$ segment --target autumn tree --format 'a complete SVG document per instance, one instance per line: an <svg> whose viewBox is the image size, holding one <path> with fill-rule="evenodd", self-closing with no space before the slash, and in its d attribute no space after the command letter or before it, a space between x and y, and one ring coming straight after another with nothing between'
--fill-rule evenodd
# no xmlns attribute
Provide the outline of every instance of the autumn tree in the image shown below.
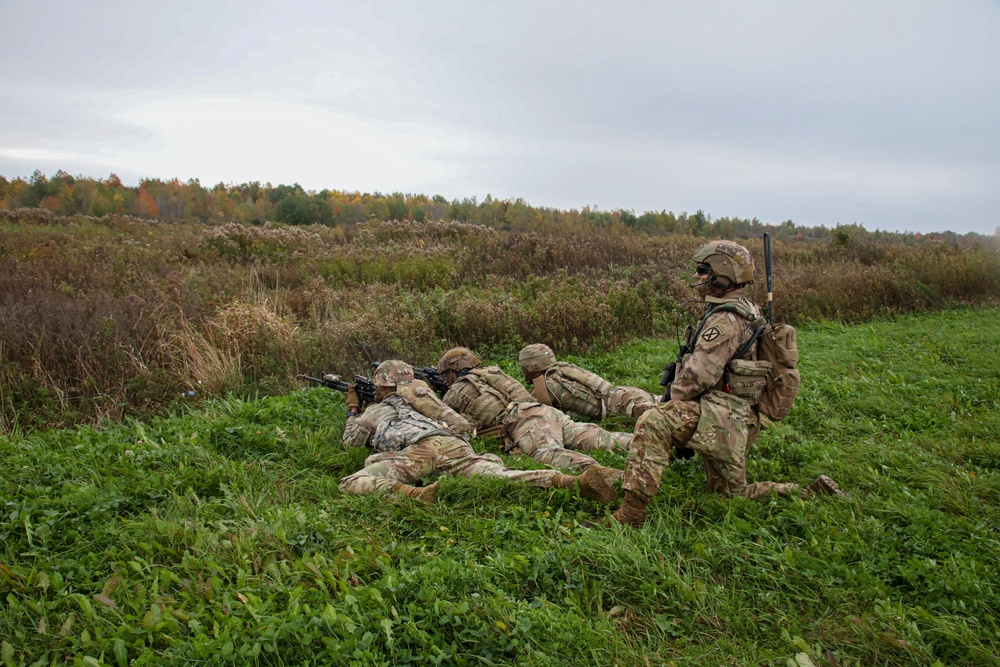
<svg viewBox="0 0 1000 667"><path fill-rule="evenodd" d="M137 214L142 217L155 218L159 218L159 209L153 196L146 190L140 188L137 203Z"/></svg>

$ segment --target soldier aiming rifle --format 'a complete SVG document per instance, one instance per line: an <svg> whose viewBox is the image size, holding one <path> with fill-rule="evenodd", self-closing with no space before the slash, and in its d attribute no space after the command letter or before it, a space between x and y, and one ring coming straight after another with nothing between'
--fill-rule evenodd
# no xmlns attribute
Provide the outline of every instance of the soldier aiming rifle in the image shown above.
<svg viewBox="0 0 1000 667"><path fill-rule="evenodd" d="M415 380L423 381L440 397L447 393L449 387L445 379L434 366L418 366L415 364L408 364L411 366ZM377 368L382 362L372 362L372 367Z"/></svg>

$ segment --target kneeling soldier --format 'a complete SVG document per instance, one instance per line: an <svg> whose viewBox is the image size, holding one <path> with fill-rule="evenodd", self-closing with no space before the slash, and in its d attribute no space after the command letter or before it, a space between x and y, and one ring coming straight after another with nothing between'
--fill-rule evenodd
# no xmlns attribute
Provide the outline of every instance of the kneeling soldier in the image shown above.
<svg viewBox="0 0 1000 667"><path fill-rule="evenodd" d="M615 502L616 494L598 468L573 477L554 470L523 471L506 468L500 458L493 454L476 454L465 438L475 430L469 422L442 403L424 383L414 380L412 367L401 361L385 361L375 370L376 400L359 416L357 396L347 395L349 414L343 437L345 447L372 445L376 453L367 458L363 469L342 479L338 487L344 494L365 495L382 491L402 494L427 502L434 502L439 482L423 487L412 486L415 482L432 474L468 477L474 475L497 476L543 488L577 488L582 496L605 503Z"/></svg>
<svg viewBox="0 0 1000 667"><path fill-rule="evenodd" d="M757 306L746 297L744 287L754 280L754 265L750 253L744 246L728 241L713 241L702 246L694 253L695 281L690 285L706 303L706 314L687 342L692 351L683 360L670 387L670 401L656 405L637 421L634 440L628 456L624 481L625 498L622 506L611 516L620 523L638 525L644 521L646 505L658 491L666 467L675 458L677 449L688 446L700 453L710 489L729 496L740 496L751 499L770 493L799 493L803 496L841 493L838 485L829 477L821 476L803 490L799 484L767 481L748 483L746 479L746 453L761 429L757 406L764 381L759 372L758 345L753 333L763 321Z"/></svg>

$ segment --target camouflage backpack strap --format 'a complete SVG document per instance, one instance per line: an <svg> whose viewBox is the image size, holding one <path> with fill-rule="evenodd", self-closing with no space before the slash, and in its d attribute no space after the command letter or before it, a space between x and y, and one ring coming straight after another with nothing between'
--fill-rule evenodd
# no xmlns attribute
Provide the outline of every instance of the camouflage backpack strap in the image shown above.
<svg viewBox="0 0 1000 667"><path fill-rule="evenodd" d="M504 372L498 366L491 366L480 369L473 369L473 372L479 371L475 374L491 387L505 396L509 402L519 403L526 402L534 402L535 399L522 384Z"/></svg>
<svg viewBox="0 0 1000 667"><path fill-rule="evenodd" d="M712 304L699 326L699 332L711 314L722 312L732 312L738 315L752 327L753 331L751 337L741 345L732 358L736 359L745 358L748 353L753 351L753 347L760 335L762 335L767 322L762 316L759 309L752 302L745 298L736 300Z"/></svg>
<svg viewBox="0 0 1000 667"><path fill-rule="evenodd" d="M532 382L534 398L540 403L545 405L552 406L552 399L548 391L545 380L545 375L543 374L535 377Z"/></svg>
<svg viewBox="0 0 1000 667"><path fill-rule="evenodd" d="M737 349L727 364L723 377L723 392L736 396L752 405L758 404L767 384L767 379L772 369L772 363L758 359L756 344L758 340L768 327L766 319L762 317L758 308L751 302L745 299L717 305L716 312L723 311L733 312L740 316L751 330L751 334ZM746 336L746 330L741 334L737 331L736 336Z"/></svg>
<svg viewBox="0 0 1000 667"><path fill-rule="evenodd" d="M760 317L760 313L752 303L746 299L737 300L714 304L712 309L706 314L705 319L713 312L726 311L735 312L748 321L753 322Z"/></svg>

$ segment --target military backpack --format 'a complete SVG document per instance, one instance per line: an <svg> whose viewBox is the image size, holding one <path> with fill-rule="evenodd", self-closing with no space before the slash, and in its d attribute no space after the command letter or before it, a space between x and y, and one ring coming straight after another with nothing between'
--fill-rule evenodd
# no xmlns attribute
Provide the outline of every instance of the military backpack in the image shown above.
<svg viewBox="0 0 1000 667"><path fill-rule="evenodd" d="M760 318L755 324L759 323L752 337L736 353L727 366L727 386L731 392L757 406L758 411L773 421L781 421L790 413L800 385L800 373L797 367L799 357L795 328L787 324L771 324ZM752 320L754 313L747 311L738 304L723 304L713 311L730 310ZM742 359L753 347L757 342L756 361ZM701 324L708 318L707 314Z"/></svg>
<svg viewBox="0 0 1000 667"><path fill-rule="evenodd" d="M795 328L787 324L767 324L759 337L758 354L759 359L770 362L772 367L766 378L766 385L757 406L760 412L774 421L780 421L789 414L800 386L800 373L797 367L799 356Z"/></svg>

